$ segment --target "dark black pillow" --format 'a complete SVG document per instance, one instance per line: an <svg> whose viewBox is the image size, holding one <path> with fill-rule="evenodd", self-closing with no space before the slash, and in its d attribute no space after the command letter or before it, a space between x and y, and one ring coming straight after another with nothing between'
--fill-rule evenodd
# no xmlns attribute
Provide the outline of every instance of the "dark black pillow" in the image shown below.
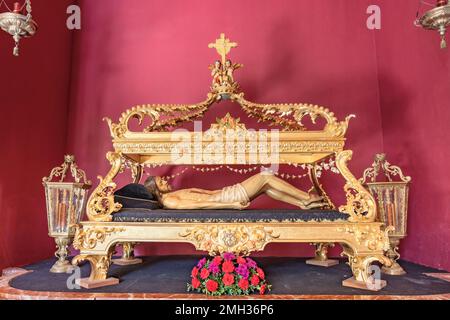
<svg viewBox="0 0 450 320"><path fill-rule="evenodd" d="M125 197L141 199L152 200L158 200L156 199L155 199L154 195L147 190L144 185L138 184L130 184L125 186L119 190L115 192L115 195Z"/></svg>
<svg viewBox="0 0 450 320"><path fill-rule="evenodd" d="M162 207L160 203L156 200L150 200L134 198L120 196L114 195L115 202L122 204L124 210L125 209L148 209L152 210L161 209Z"/></svg>
<svg viewBox="0 0 450 320"><path fill-rule="evenodd" d="M115 202L122 204L123 208L134 208L149 209L153 210L163 208L159 202L143 185L137 184L130 184L115 192Z"/></svg>

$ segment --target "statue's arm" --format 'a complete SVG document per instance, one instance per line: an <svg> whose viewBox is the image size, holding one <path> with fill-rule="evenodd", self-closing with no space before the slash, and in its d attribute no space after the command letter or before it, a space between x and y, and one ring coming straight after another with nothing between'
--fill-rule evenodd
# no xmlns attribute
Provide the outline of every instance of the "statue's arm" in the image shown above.
<svg viewBox="0 0 450 320"><path fill-rule="evenodd" d="M242 210L248 207L249 205L250 204L243 205L242 203L238 202L227 203L213 202L205 202L204 204L204 208L202 209L227 209Z"/></svg>
<svg viewBox="0 0 450 320"><path fill-rule="evenodd" d="M196 188L192 188L190 189L189 190L189 191L203 194L212 195L217 194L220 190L219 191L215 190L216 191L211 190L207 190Z"/></svg>
<svg viewBox="0 0 450 320"><path fill-rule="evenodd" d="M176 201L172 200L163 204L167 209L184 210L208 209L231 209L240 210L244 209L249 205L243 206L240 202L226 203L215 202L207 201L196 201L190 200L179 199Z"/></svg>

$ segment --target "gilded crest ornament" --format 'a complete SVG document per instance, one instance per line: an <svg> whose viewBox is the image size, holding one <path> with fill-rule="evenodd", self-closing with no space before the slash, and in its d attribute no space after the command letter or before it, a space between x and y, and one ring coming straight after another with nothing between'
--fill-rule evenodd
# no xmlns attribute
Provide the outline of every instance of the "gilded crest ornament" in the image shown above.
<svg viewBox="0 0 450 320"><path fill-rule="evenodd" d="M215 43L212 43L207 47L216 49L222 60L217 60L214 64L210 66L211 73L213 80L211 89L213 94L215 94L217 100L225 100L230 98L232 93L237 93L239 89L238 83L234 80L234 72L244 66L242 64L234 63L229 59L227 59L227 56L230 52L232 48L236 48L238 44L231 41L222 33L219 39L217 39Z"/></svg>
<svg viewBox="0 0 450 320"><path fill-rule="evenodd" d="M116 233L124 232L125 230L124 228L106 227L81 228L79 228L78 226L77 229L73 244L75 249L82 250L90 250L95 248L99 244L103 244L108 237Z"/></svg>

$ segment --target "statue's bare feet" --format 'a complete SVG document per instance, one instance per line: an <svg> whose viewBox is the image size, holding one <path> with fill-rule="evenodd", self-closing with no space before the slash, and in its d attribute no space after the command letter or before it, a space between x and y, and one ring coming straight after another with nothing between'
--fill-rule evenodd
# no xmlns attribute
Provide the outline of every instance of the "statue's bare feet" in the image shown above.
<svg viewBox="0 0 450 320"><path fill-rule="evenodd" d="M307 207L309 207L307 203L304 201L300 201L299 199L298 203L298 207L303 210L308 210L309 208Z"/></svg>
<svg viewBox="0 0 450 320"><path fill-rule="evenodd" d="M323 208L327 206L329 204L325 201L320 201L322 202L316 202L312 203L307 206L307 209L314 209Z"/></svg>
<svg viewBox="0 0 450 320"><path fill-rule="evenodd" d="M233 208L234 209L239 210L243 210L250 206L250 203L236 202L235 203L234 202L232 206Z"/></svg>
<svg viewBox="0 0 450 320"><path fill-rule="evenodd" d="M307 206L309 206L314 203L320 203L325 201L324 197L320 196L319 195L314 193L310 193L309 195L309 199L303 203Z"/></svg>
<svg viewBox="0 0 450 320"><path fill-rule="evenodd" d="M241 205L242 210L246 209L250 206L250 202L242 202L240 203Z"/></svg>
<svg viewBox="0 0 450 320"><path fill-rule="evenodd" d="M309 203L307 204L304 202L300 201L299 205L300 209L304 210L308 210L313 209L322 208L327 206L327 202L322 200L323 201L318 201Z"/></svg>

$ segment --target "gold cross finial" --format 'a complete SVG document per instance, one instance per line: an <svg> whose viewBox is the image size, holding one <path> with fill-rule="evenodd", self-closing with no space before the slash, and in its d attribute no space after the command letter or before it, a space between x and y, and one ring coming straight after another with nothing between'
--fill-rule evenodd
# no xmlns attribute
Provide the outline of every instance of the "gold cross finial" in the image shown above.
<svg viewBox="0 0 450 320"><path fill-rule="evenodd" d="M219 40L218 38L215 43L212 43L207 46L210 48L215 48L220 56L221 56L222 64L225 64L226 60L226 56L228 55L232 48L237 48L238 44L234 42L230 42L229 38L225 38L225 33L221 33Z"/></svg>

